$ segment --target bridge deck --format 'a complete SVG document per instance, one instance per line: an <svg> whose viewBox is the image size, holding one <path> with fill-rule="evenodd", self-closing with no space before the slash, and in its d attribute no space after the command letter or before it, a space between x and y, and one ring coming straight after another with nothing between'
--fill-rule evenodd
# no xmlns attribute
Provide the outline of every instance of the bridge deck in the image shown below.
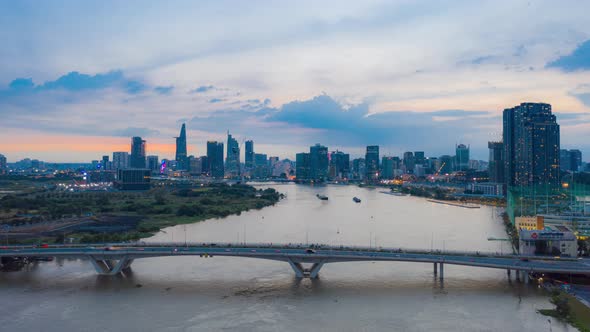
<svg viewBox="0 0 590 332"><path fill-rule="evenodd" d="M41 247L29 246L0 246L0 257L56 257L89 259L94 261L121 260L129 260L152 257L200 255L242 257L276 260L299 264L304 263L312 263L321 264L337 262L368 261L394 261L450 264L536 272L546 272L580 274L590 274L590 260L564 257L548 257L505 255L494 253L447 251L443 252L415 249L389 248L376 248L345 246L276 244L188 243L140 243L129 243L78 245L53 245Z"/></svg>

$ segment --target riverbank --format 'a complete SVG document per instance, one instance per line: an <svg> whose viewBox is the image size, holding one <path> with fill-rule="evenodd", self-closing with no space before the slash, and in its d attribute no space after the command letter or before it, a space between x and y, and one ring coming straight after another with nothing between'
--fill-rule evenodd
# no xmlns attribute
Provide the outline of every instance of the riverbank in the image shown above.
<svg viewBox="0 0 590 332"><path fill-rule="evenodd" d="M432 199L427 199L428 202L436 203L441 204L459 207L465 208L474 209L480 208L480 206L471 204L465 204L460 202L450 201L444 201Z"/></svg>
<svg viewBox="0 0 590 332"><path fill-rule="evenodd" d="M541 309L537 311L546 316L552 317L566 322L573 326L582 332L590 332L590 308L579 301L576 297L566 293L554 292L551 297L551 303L555 305L556 309Z"/></svg>
<svg viewBox="0 0 590 332"><path fill-rule="evenodd" d="M30 232L29 236L13 238L12 242L27 242L34 241L61 242L66 240L76 242L102 242L129 241L152 236L163 228L176 225L193 223L208 219L225 217L253 209L260 209L274 204L280 200L281 196L276 190L270 188L262 190L243 184L228 185L224 184L212 184L193 188L173 189L157 188L144 192L58 192L36 194L24 197L8 195L0 199L0 208L4 213L0 222L7 228L20 229L51 222L54 228L50 231ZM65 220L69 222L66 227L60 227L60 222ZM128 219L134 223L112 222ZM81 221L71 224L72 217ZM15 232L6 232L7 238Z"/></svg>

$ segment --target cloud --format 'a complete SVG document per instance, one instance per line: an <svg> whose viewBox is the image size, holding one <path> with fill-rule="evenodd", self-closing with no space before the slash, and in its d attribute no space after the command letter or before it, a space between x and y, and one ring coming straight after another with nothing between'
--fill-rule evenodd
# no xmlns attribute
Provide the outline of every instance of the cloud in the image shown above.
<svg viewBox="0 0 590 332"><path fill-rule="evenodd" d="M217 98L213 98L209 100L209 103L219 103L225 101L225 99Z"/></svg>
<svg viewBox="0 0 590 332"><path fill-rule="evenodd" d="M590 40L586 40L568 55L562 56L555 60L547 64L546 67L551 68L557 68L562 70L566 72L581 70L590 70Z"/></svg>
<svg viewBox="0 0 590 332"><path fill-rule="evenodd" d="M86 74L73 71L66 74L53 81L48 81L40 85L36 85L31 78L18 78L9 83L9 91L3 90L5 95L10 95L10 92L39 92L57 90L62 90L74 92L98 90L109 88L118 88L130 94L137 94L146 90L147 86L140 81L131 79L125 77L122 71L118 70L114 70L106 73L101 73L93 75Z"/></svg>
<svg viewBox="0 0 590 332"><path fill-rule="evenodd" d="M216 86L210 85L206 86L201 86L197 88L190 91L188 92L191 93L204 93L217 88L214 87Z"/></svg>
<svg viewBox="0 0 590 332"><path fill-rule="evenodd" d="M35 85L33 82L32 78L18 78L14 80L9 84L9 88L15 90L27 90L32 89Z"/></svg>
<svg viewBox="0 0 590 332"><path fill-rule="evenodd" d="M489 130L482 130L482 117L489 117L483 120L484 124L496 123L501 127L501 119L486 111L444 110L429 112L395 111L373 114L369 112L370 104L365 102L346 107L328 95L324 94L307 100L289 102L278 108L261 107L257 111L234 109L217 111L205 117L196 117L191 120L191 128L206 130L213 128L228 128L237 134L245 135L256 140L271 141L275 144L296 144L308 145L318 141L331 147L360 146L371 144L408 149L422 149L434 154L450 153L455 143L460 142L481 146L482 154L485 154L486 141L490 138L485 135ZM444 122L434 121L440 117Z"/></svg>
<svg viewBox="0 0 590 332"><path fill-rule="evenodd" d="M128 127L127 128L114 130L110 133L114 136L127 137L139 136L142 137L150 137L157 136L161 133L158 130L146 128Z"/></svg>
<svg viewBox="0 0 590 332"><path fill-rule="evenodd" d="M174 88L174 86L157 86L153 89L158 93L164 95L170 95Z"/></svg>

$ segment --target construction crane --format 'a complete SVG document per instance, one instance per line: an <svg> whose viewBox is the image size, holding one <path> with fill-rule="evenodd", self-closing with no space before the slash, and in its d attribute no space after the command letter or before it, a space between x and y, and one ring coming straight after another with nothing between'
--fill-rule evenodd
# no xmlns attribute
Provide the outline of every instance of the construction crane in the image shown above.
<svg viewBox="0 0 590 332"><path fill-rule="evenodd" d="M439 169L435 172L435 176L438 176L441 171L445 165L446 163L447 162L443 162Z"/></svg>

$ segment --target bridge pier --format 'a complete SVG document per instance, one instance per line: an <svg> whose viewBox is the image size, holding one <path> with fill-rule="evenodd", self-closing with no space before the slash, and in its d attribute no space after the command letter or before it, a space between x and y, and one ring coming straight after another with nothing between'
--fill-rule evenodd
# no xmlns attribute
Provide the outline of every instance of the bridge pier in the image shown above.
<svg viewBox="0 0 590 332"><path fill-rule="evenodd" d="M100 260L90 257L90 261L99 275L107 275L111 276L116 275L120 273L125 270L129 269L133 261L134 260L127 257L122 257L119 261L109 260Z"/></svg>
<svg viewBox="0 0 590 332"><path fill-rule="evenodd" d="M313 263L310 268L306 268L299 262L295 262L289 258L288 262L294 271L297 278L307 278L314 279L318 278L319 271L323 267L324 263L323 261L317 263Z"/></svg>
<svg viewBox="0 0 590 332"><path fill-rule="evenodd" d="M441 263L439 263L439 276L440 280L443 280L444 276L444 265L441 261Z"/></svg>
<svg viewBox="0 0 590 332"><path fill-rule="evenodd" d="M432 264L434 265L434 271L433 272L436 277L437 273L437 263Z"/></svg>
<svg viewBox="0 0 590 332"><path fill-rule="evenodd" d="M511 270L509 269L507 269L507 274L509 280L511 277Z"/></svg>

